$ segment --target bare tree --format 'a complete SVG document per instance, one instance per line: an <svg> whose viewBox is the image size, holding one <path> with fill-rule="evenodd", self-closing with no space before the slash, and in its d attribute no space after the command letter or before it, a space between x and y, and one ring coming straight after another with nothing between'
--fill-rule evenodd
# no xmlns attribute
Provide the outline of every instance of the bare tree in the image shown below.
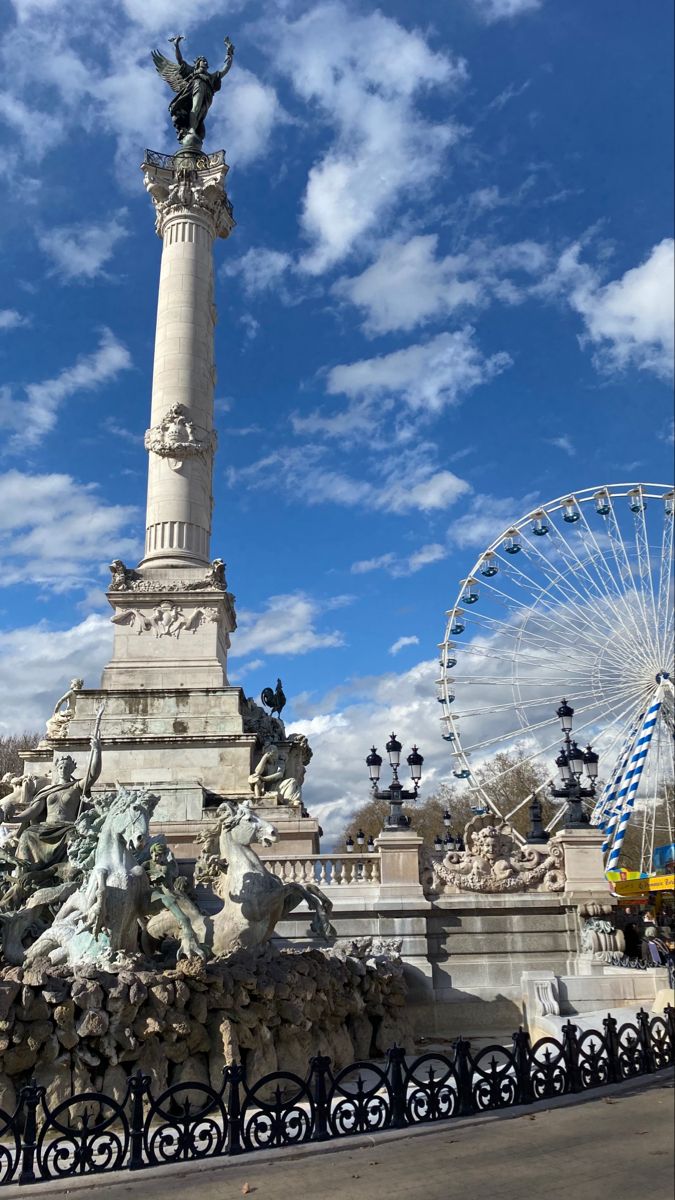
<svg viewBox="0 0 675 1200"><path fill-rule="evenodd" d="M539 788L538 796L542 804L544 822L549 821L557 807L548 799L546 785L548 774L545 769L529 761L523 752L510 753L500 753L476 768L471 781L472 785L479 784L502 813L511 812ZM461 834L476 810L485 804L484 795L471 788L460 788L453 783L442 782L432 794L404 807L405 814L410 817L411 828L424 838L425 844L431 847L437 834L444 836L445 831L443 817L446 810L450 812L452 834ZM388 802L373 797L356 811L343 832L343 841L350 833L353 839L360 828L366 836L375 837L381 832L388 812ZM509 821L519 833L526 835L530 827L529 804L524 804Z"/></svg>
<svg viewBox="0 0 675 1200"><path fill-rule="evenodd" d="M23 764L20 751L30 749L36 746L42 735L38 732L27 731L19 734L0 736L0 779L5 774L20 775L23 771Z"/></svg>

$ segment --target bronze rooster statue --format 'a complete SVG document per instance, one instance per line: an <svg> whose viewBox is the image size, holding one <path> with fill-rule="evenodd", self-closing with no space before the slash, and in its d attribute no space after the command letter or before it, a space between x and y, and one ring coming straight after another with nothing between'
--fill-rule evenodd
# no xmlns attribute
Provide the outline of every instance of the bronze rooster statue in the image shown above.
<svg viewBox="0 0 675 1200"><path fill-rule="evenodd" d="M264 706L269 709L272 717L276 712L280 718L283 709L286 703L286 698L283 691L281 679L277 678L276 691L269 687L264 688L261 694L261 701Z"/></svg>

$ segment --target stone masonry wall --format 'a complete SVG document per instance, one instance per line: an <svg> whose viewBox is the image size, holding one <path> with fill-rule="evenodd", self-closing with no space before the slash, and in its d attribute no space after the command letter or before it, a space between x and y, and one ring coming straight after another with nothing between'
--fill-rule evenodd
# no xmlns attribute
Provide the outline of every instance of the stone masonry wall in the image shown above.
<svg viewBox="0 0 675 1200"><path fill-rule="evenodd" d="M251 1083L273 1070L292 1070L304 1078L312 1054L329 1054L335 1068L384 1051L396 1042L411 1045L412 1037L405 1012L406 990L400 961L382 956L366 959L345 953L282 952L266 947L258 952L239 952L225 961L208 964L182 963L175 969L159 971L130 969L112 973L89 968L75 974L60 968L5 968L0 975L0 1108L12 1111L17 1089L31 1078L46 1087L50 1107L74 1093L93 1088L121 1100L130 1074L140 1068L151 1077L155 1094L176 1081L221 1083L223 1065L243 1058Z"/></svg>

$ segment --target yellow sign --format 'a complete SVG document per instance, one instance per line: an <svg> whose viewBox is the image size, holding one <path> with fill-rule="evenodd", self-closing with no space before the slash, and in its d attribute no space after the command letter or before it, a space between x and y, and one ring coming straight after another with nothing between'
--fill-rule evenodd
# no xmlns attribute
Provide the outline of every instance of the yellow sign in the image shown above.
<svg viewBox="0 0 675 1200"><path fill-rule="evenodd" d="M654 875L647 877L626 879L619 881L612 881L612 887L618 896L648 895L652 893L675 890L675 873L665 875Z"/></svg>

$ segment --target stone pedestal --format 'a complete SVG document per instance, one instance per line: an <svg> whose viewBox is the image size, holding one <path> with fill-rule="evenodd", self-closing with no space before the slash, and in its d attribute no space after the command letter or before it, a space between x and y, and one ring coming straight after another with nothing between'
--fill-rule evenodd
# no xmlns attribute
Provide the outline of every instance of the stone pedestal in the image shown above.
<svg viewBox="0 0 675 1200"><path fill-rule="evenodd" d="M129 585L124 589L110 589L107 594L113 609L114 641L112 659L103 672L102 687L115 689L200 688L215 688L227 685L227 654L230 644L230 633L237 627L232 594L222 589L208 588L203 570L199 579L182 578L180 583L167 578L165 572L129 573Z"/></svg>
<svg viewBox="0 0 675 1200"><path fill-rule="evenodd" d="M609 888L605 874L602 852L603 834L596 827L589 827L564 829L554 837L564 849L565 892L569 895L601 896L606 903L610 902Z"/></svg>
<svg viewBox="0 0 675 1200"><path fill-rule="evenodd" d="M376 840L375 845L380 854L380 907L388 906L410 908L411 904L422 909L429 909L432 905L425 899L421 881L419 857L423 839L415 834L403 831L392 831L384 830Z"/></svg>

